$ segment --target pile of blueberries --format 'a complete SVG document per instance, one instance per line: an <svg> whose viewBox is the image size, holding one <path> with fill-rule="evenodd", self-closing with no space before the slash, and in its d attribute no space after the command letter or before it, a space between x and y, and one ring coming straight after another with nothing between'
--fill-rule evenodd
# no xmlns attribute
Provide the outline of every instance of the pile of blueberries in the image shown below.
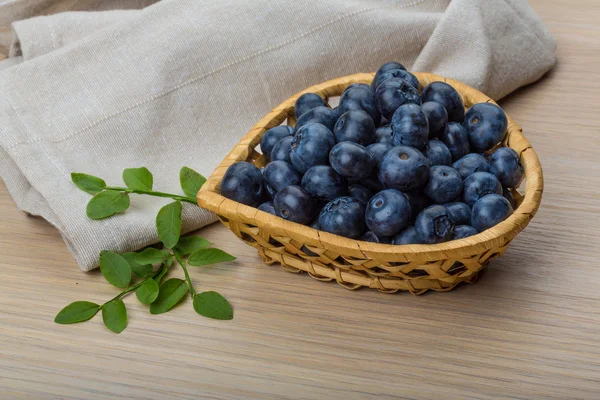
<svg viewBox="0 0 600 400"><path fill-rule="evenodd" d="M260 170L249 162L239 162L229 167L221 183L221 193L226 197L279 217L338 235L371 242L398 244L431 244L468 237L496 225L510 216L515 206L510 189L518 186L523 178L523 170L516 152L508 147L498 147L506 135L507 119L502 109L492 103L478 103L466 110L459 93L445 82L434 82L420 90L418 79L399 63L389 62L380 67L371 85L353 84L346 88L337 107L331 108L323 98L313 93L302 94L295 103L296 127L281 125L265 131L260 143L261 151L270 162Z"/></svg>

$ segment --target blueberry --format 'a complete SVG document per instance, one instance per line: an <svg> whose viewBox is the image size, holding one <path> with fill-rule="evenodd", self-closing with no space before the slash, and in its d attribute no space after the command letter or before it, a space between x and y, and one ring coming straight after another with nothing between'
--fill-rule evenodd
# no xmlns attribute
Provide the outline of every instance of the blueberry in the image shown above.
<svg viewBox="0 0 600 400"><path fill-rule="evenodd" d="M454 221L446 208L440 205L432 205L421 212L417 217L415 223L415 227L418 239L421 243L430 244L440 243L451 239L455 225Z"/></svg>
<svg viewBox="0 0 600 400"><path fill-rule="evenodd" d="M463 180L475 172L489 172L489 164L486 158L479 154L475 153L471 153L464 156L453 163L452 167L457 170L463 179Z"/></svg>
<svg viewBox="0 0 600 400"><path fill-rule="evenodd" d="M408 199L411 209L411 220L414 220L419 213L424 209L432 204L431 199L427 196L420 190L416 190L414 191L408 191L404 192Z"/></svg>
<svg viewBox="0 0 600 400"><path fill-rule="evenodd" d="M432 166L439 165L443 165L450 166L452 163L452 156L447 146L442 142L438 140L430 140L426 145L424 151L424 155L429 159Z"/></svg>
<svg viewBox="0 0 600 400"><path fill-rule="evenodd" d="M367 112L371 117L376 125L379 125L381 117L379 112L376 107L374 95L369 85L361 84L354 84L347 87L342 94L340 98L339 108L342 114L350 110L362 110Z"/></svg>
<svg viewBox="0 0 600 400"><path fill-rule="evenodd" d="M489 150L504 139L508 123L507 118L503 110L495 104L489 103L479 103L473 105L466 114L463 125L467 132L471 148L473 152L481 153Z"/></svg>
<svg viewBox="0 0 600 400"><path fill-rule="evenodd" d="M392 129L390 125L385 125L377 128L375 132L375 136L374 138L376 143L392 143Z"/></svg>
<svg viewBox="0 0 600 400"><path fill-rule="evenodd" d="M471 225L479 232L481 232L492 227L508 218L512 214L513 210L508 200L501 195L497 194L489 194L480 198L473 206L471 220Z"/></svg>
<svg viewBox="0 0 600 400"><path fill-rule="evenodd" d="M386 237L380 237L371 231L366 231L358 240L375 243L389 244L390 242L390 238Z"/></svg>
<svg viewBox="0 0 600 400"><path fill-rule="evenodd" d="M386 188L394 188L404 191L408 191L416 189L424 185L428 177L428 173L430 165L429 161L419 150L406 146L396 146L386 152L379 166L379 179Z"/></svg>
<svg viewBox="0 0 600 400"><path fill-rule="evenodd" d="M448 116L448 121L453 122L462 122L464 118L464 105L459 93L451 86L445 82L437 81L431 83L423 89L421 96L422 102L434 101L439 103L446 109Z"/></svg>
<svg viewBox="0 0 600 400"><path fill-rule="evenodd" d="M277 215L275 211L274 206L272 201L268 201L263 203L257 208L262 211L273 215Z"/></svg>
<svg viewBox="0 0 600 400"><path fill-rule="evenodd" d="M439 139L447 146L452 155L453 161L455 161L461 158L470 152L469 138L465 129L459 123L451 122L446 125L445 130L439 135Z"/></svg>
<svg viewBox="0 0 600 400"><path fill-rule="evenodd" d="M392 78L394 79L389 79L378 86L375 92L375 100L378 110L385 119L391 119L397 109L404 104L415 104L420 105L420 97L418 91L406 81L398 78Z"/></svg>
<svg viewBox="0 0 600 400"><path fill-rule="evenodd" d="M331 131L334 127L338 117L337 111L325 106L318 106L301 115L296 121L295 132L297 133L299 129L306 125L313 123L321 124L325 126Z"/></svg>
<svg viewBox="0 0 600 400"><path fill-rule="evenodd" d="M270 154L270 158L271 162L279 160L287 162L291 162L290 157L290 151L292 144L293 136L287 136L277 142L273 148Z"/></svg>
<svg viewBox="0 0 600 400"><path fill-rule="evenodd" d="M509 202L513 208L513 209L517 208L515 199L514 198L513 193L510 188L503 188L503 195Z"/></svg>
<svg viewBox="0 0 600 400"><path fill-rule="evenodd" d="M469 225L458 225L456 226L455 226L452 239L455 240L464 238L475 235L478 233L476 229Z"/></svg>
<svg viewBox="0 0 600 400"><path fill-rule="evenodd" d="M439 166L432 166L429 171L429 179L425 187L425 193L435 202L439 204L444 204L455 200L460 197L463 189L463 184L462 179L456 170L448 166L437 165Z"/></svg>
<svg viewBox="0 0 600 400"><path fill-rule="evenodd" d="M348 184L359 184L365 187L370 190L374 193L376 193L384 189L383 186L375 174L365 179L351 178L347 178Z"/></svg>
<svg viewBox="0 0 600 400"><path fill-rule="evenodd" d="M301 127L297 130L291 145L290 154L291 162L295 169L303 174L311 167L317 165L327 165L330 151L335 144L335 139L331 131L325 126L321 124L313 123Z"/></svg>
<svg viewBox="0 0 600 400"><path fill-rule="evenodd" d="M373 196L373 192L364 186L359 184L352 184L348 186L348 195L353 198L361 202L366 205L369 201L372 196Z"/></svg>
<svg viewBox="0 0 600 400"><path fill-rule="evenodd" d="M302 187L312 195L318 199L321 200L329 201L335 198L346 195L347 191L347 184L345 178L339 175L332 167L325 165L319 165L311 167L302 178Z"/></svg>
<svg viewBox="0 0 600 400"><path fill-rule="evenodd" d="M279 141L285 137L292 136L295 128L285 125L280 125L266 131L263 135L260 142L261 151L269 158L273 148Z"/></svg>
<svg viewBox="0 0 600 400"><path fill-rule="evenodd" d="M402 70L406 70L405 66L400 63L396 62L387 62L380 66L375 75L373 81L374 82L378 80L380 75L381 75L389 71L398 69Z"/></svg>
<svg viewBox="0 0 600 400"><path fill-rule="evenodd" d="M375 170L377 171L380 163L385 153L386 152L393 147L391 144L387 143L374 143L368 146L367 145L367 150L372 154L375 160Z"/></svg>
<svg viewBox="0 0 600 400"><path fill-rule="evenodd" d="M502 186L498 180L493 174L486 172L475 172L467 177L464 181L463 188L464 186L463 197L464 202L471 206L472 206L481 198L489 194L502 194Z"/></svg>
<svg viewBox="0 0 600 400"><path fill-rule="evenodd" d="M371 153L364 147L358 144L351 142L342 142L335 145L331 150L329 157L329 161L332 167L342 176L354 178L368 178L376 165L375 160Z"/></svg>
<svg viewBox="0 0 600 400"><path fill-rule="evenodd" d="M429 138L437 137L445 128L448 121L448 114L446 110L440 103L434 101L430 101L422 104L422 109L426 116L429 124Z"/></svg>
<svg viewBox="0 0 600 400"><path fill-rule="evenodd" d="M375 125L370 115L366 112L362 110L351 110L340 116L335 125L333 132L337 142L350 141L366 146L373 142L375 131Z"/></svg>
<svg viewBox="0 0 600 400"><path fill-rule="evenodd" d="M471 216L471 208L468 204L461 202L452 202L444 204L445 209L446 208L453 219L456 225L466 225L470 224Z"/></svg>
<svg viewBox="0 0 600 400"><path fill-rule="evenodd" d="M263 198L263 179L260 170L255 166L248 162L242 161L231 165L227 170L223 178L220 186L221 194L225 197L243 204L255 207L261 203Z"/></svg>
<svg viewBox="0 0 600 400"><path fill-rule="evenodd" d="M410 225L395 236L392 240L392 244L395 245L417 244L421 243L414 226Z"/></svg>
<svg viewBox="0 0 600 400"><path fill-rule="evenodd" d="M303 224L309 224L313 219L317 210L317 206L315 201L310 194L301 187L300 186L292 185L293 186L288 186L277 193L274 198L274 207L277 215L287 220Z"/></svg>
<svg viewBox="0 0 600 400"><path fill-rule="evenodd" d="M513 188L518 187L522 180L524 172L521 164L520 163L518 155L515 150L507 147L502 147L493 152L489 161L489 171L497 177L500 182L504 187Z"/></svg>
<svg viewBox="0 0 600 400"><path fill-rule="evenodd" d="M320 228L319 224L318 223L318 214L317 217L314 218L309 225L311 228L319 230Z"/></svg>
<svg viewBox="0 0 600 400"><path fill-rule="evenodd" d="M404 104L394 112L391 125L392 129L392 144L396 146L401 145L414 147L418 149L422 149L428 141L429 130L427 118L419 105L415 104Z"/></svg>
<svg viewBox="0 0 600 400"><path fill-rule="evenodd" d="M325 205L319 216L319 225L321 230L331 233L351 238L359 238L365 231L364 212L365 208L364 204L350 197L346 196L334 199Z"/></svg>
<svg viewBox="0 0 600 400"><path fill-rule="evenodd" d="M394 189L386 189L373 196L367 205L365 213L365 218L368 228L374 233L379 236L391 236L395 235L407 226L409 222L411 213L410 204L406 196L401 191Z"/></svg>
<svg viewBox="0 0 600 400"><path fill-rule="evenodd" d="M390 70L383 73L373 80L371 86L372 90L375 92L380 85L385 82L391 79L399 79L403 80L409 84L418 91L419 87L419 82L416 76L405 70L399 69L393 69L395 70Z"/></svg>
<svg viewBox="0 0 600 400"><path fill-rule="evenodd" d="M297 185L301 182L301 177L295 169L287 162L279 160L271 162L264 168L263 175L267 190L271 196L275 195L277 192L290 185Z"/></svg>
<svg viewBox="0 0 600 400"><path fill-rule="evenodd" d="M297 119L302 115L310 110L319 106L327 106L326 101L320 96L314 93L306 93L298 97L296 101L294 109L295 117Z"/></svg>

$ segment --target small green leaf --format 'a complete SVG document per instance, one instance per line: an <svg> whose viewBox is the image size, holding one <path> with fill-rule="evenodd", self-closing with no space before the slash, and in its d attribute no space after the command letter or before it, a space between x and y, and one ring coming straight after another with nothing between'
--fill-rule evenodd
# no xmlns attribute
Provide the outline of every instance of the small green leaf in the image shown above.
<svg viewBox="0 0 600 400"><path fill-rule="evenodd" d="M180 201L176 201L161 208L156 217L156 223L158 235L165 247L172 248L176 245L179 239L181 231L181 215L182 207Z"/></svg>
<svg viewBox="0 0 600 400"><path fill-rule="evenodd" d="M135 190L152 190L153 182L153 177L150 171L144 167L139 168L128 168L123 171L123 180L128 188Z"/></svg>
<svg viewBox="0 0 600 400"><path fill-rule="evenodd" d="M130 199L128 193L112 190L105 190L95 195L88 203L86 209L86 213L89 218L97 220L109 217L117 213L127 210L130 204Z"/></svg>
<svg viewBox="0 0 600 400"><path fill-rule="evenodd" d="M200 266L218 263L223 262L227 262L232 261L236 259L235 257L219 249L213 248L205 249L198 250L191 254L188 259L188 263L193 266Z"/></svg>
<svg viewBox="0 0 600 400"><path fill-rule="evenodd" d="M136 261L137 252L127 252L120 255L127 260L133 273L139 277L144 278L151 274L153 272L153 268L152 264L141 264Z"/></svg>
<svg viewBox="0 0 600 400"><path fill-rule="evenodd" d="M103 250L100 254L100 270L107 281L116 287L123 288L127 287L131 279L131 268L127 260L120 255L114 252Z"/></svg>
<svg viewBox="0 0 600 400"><path fill-rule="evenodd" d="M188 255L196 251L207 247L211 245L209 241L201 237L197 236L187 236L185 237L181 237L178 242L175 248L178 251L183 255Z"/></svg>
<svg viewBox="0 0 600 400"><path fill-rule="evenodd" d="M167 312L184 298L188 291L188 287L185 281L177 278L171 278L161 284L158 296L154 302L150 306L150 314L159 314Z"/></svg>
<svg viewBox="0 0 600 400"><path fill-rule="evenodd" d="M195 198L202 185L206 182L206 178L197 172L190 168L184 166L180 171L180 183L183 190L187 197Z"/></svg>
<svg viewBox="0 0 600 400"><path fill-rule="evenodd" d="M102 306L102 315L103 321L106 327L110 330L116 333L120 333L126 328L127 324L127 312L126 307L124 303L121 299L117 299L107 303Z"/></svg>
<svg viewBox="0 0 600 400"><path fill-rule="evenodd" d="M165 264L168 268L169 267L173 264L173 257L169 258L165 261L164 265Z"/></svg>
<svg viewBox="0 0 600 400"><path fill-rule="evenodd" d="M146 305L150 304L155 301L158 296L159 292L159 287L157 283L152 279L147 279L136 291L136 296L141 303Z"/></svg>
<svg viewBox="0 0 600 400"><path fill-rule="evenodd" d="M71 173L71 177L74 184L80 189L90 194L94 195L100 192L106 188L106 182L100 178L90 175L82 173Z"/></svg>
<svg viewBox="0 0 600 400"><path fill-rule="evenodd" d="M193 306L196 312L201 315L210 318L221 320L229 320L233 319L233 310L230 304L223 296L216 292L212 291L200 293L194 297Z"/></svg>
<svg viewBox="0 0 600 400"><path fill-rule="evenodd" d="M140 264L150 264L161 263L165 261L170 257L171 257L171 253L165 250L160 250L150 247L135 255L135 261Z"/></svg>
<svg viewBox="0 0 600 400"><path fill-rule="evenodd" d="M77 301L68 305L61 310L55 317L54 322L60 324L68 324L81 322L86 321L90 319L97 313L100 308L98 304L86 301Z"/></svg>

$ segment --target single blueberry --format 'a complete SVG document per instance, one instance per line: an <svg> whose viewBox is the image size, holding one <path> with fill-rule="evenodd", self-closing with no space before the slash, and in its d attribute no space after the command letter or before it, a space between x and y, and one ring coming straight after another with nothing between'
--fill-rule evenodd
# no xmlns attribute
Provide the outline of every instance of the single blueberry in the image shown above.
<svg viewBox="0 0 600 400"><path fill-rule="evenodd" d="M452 156L454 162L469 153L470 147L468 136L466 131L460 123L450 122L446 126L445 130L439 135L439 139L447 146Z"/></svg>
<svg viewBox="0 0 600 400"><path fill-rule="evenodd" d="M385 153L386 152L393 147L390 143L374 143L368 146L367 145L367 150L369 150L373 156L375 160L377 166L381 161Z"/></svg>
<svg viewBox="0 0 600 400"><path fill-rule="evenodd" d="M418 150L407 146L395 146L386 152L379 166L379 181L387 188L392 188L404 191L408 191L416 189L424 185L427 180L430 164L428 159Z"/></svg>
<svg viewBox="0 0 600 400"><path fill-rule="evenodd" d="M383 83L391 79L399 79L403 80L409 84L413 87L418 91L419 87L419 82L416 76L405 70L399 69L393 69L395 70L390 70L383 73L373 80L371 86L372 90L376 93L377 88Z"/></svg>
<svg viewBox="0 0 600 400"><path fill-rule="evenodd" d="M303 174L311 167L317 165L327 165L330 151L335 144L335 139L332 132L326 126L316 123L311 123L300 128L296 133L293 139L290 151L290 160L295 169Z"/></svg>
<svg viewBox="0 0 600 400"><path fill-rule="evenodd" d="M503 188L503 195L509 202L513 208L514 209L518 208L517 207L516 202L514 198L512 190L509 188Z"/></svg>
<svg viewBox="0 0 600 400"><path fill-rule="evenodd" d="M335 198L346 195L347 191L347 184L345 178L341 176L331 167L327 165L319 165L311 167L302 178L302 187L312 195L318 199L321 200L329 201Z"/></svg>
<svg viewBox="0 0 600 400"><path fill-rule="evenodd" d="M318 225L318 220L319 218L317 214L317 217L314 218L309 225L311 228L319 230L320 228L319 223ZM319 212L320 214L320 211Z"/></svg>
<svg viewBox="0 0 600 400"><path fill-rule="evenodd" d="M471 220L471 224L479 233L490 228L503 221L511 215L514 210L507 199L501 195L497 194L489 194L480 198L473 206Z"/></svg>
<svg viewBox="0 0 600 400"><path fill-rule="evenodd" d="M293 136L286 136L277 142L273 148L270 154L270 158L271 162L279 160L287 162L291 162L290 157L290 151L292 144Z"/></svg>
<svg viewBox="0 0 600 400"><path fill-rule="evenodd" d="M384 118L393 120L393 116L396 110L401 106L405 104L415 104L420 105L420 97L417 89L404 80L396 78L389 79L379 85L375 92L375 100L378 110Z"/></svg>
<svg viewBox="0 0 600 400"><path fill-rule="evenodd" d="M486 172L475 172L467 177L464 181L463 199L466 204L472 206L481 198L489 194L502 194L502 186L494 174Z"/></svg>
<svg viewBox="0 0 600 400"><path fill-rule="evenodd" d="M370 190L374 193L376 193L384 189L383 186L375 174L365 179L353 178L347 178L348 184L359 184L364 186Z"/></svg>
<svg viewBox="0 0 600 400"><path fill-rule="evenodd" d="M381 126L376 129L374 138L376 143L387 143L391 144L392 142L392 129L390 125L384 125L386 126Z"/></svg>
<svg viewBox="0 0 600 400"><path fill-rule="evenodd" d="M394 189L386 189L373 196L367 205L365 213L365 218L368 228L378 236L391 236L395 235L407 226L409 222L411 214L410 204L406 196L401 191Z"/></svg>
<svg viewBox="0 0 600 400"><path fill-rule="evenodd" d="M458 171L461 176L463 180L475 172L489 172L489 164L486 158L480 154L474 153L470 153L455 161L451 166Z"/></svg>
<svg viewBox="0 0 600 400"><path fill-rule="evenodd" d="M268 163L263 171L263 177L266 184L266 189L271 196L274 196L277 192L290 185L297 185L301 182L301 177L295 169L287 162L279 160Z"/></svg>
<svg viewBox="0 0 600 400"><path fill-rule="evenodd" d="M410 225L395 236L392 240L392 245L420 244L420 240L413 225Z"/></svg>
<svg viewBox="0 0 600 400"><path fill-rule="evenodd" d="M358 240L375 243L389 244L390 242L390 238L388 237L380 237L371 231L366 231Z"/></svg>
<svg viewBox="0 0 600 400"><path fill-rule="evenodd" d="M379 125L381 116L376 107L374 95L369 85L361 84L352 84L345 89L340 98L339 108L341 113L342 114L350 110L362 110L367 112L371 117L376 125Z"/></svg>
<svg viewBox="0 0 600 400"><path fill-rule="evenodd" d="M353 238L359 238L365 231L365 225L364 214L365 206L360 202L347 196L337 198L327 203L319 215L319 225L321 230L338 235Z"/></svg>
<svg viewBox="0 0 600 400"><path fill-rule="evenodd" d="M444 130L446 125L448 121L448 114L446 110L440 103L434 101L430 101L422 104L422 109L426 116L429 124L429 138L437 137Z"/></svg>
<svg viewBox="0 0 600 400"><path fill-rule="evenodd" d="M369 201L373 195L373 192L366 187L360 184L352 184L348 186L348 195L353 198L361 202L366 205Z"/></svg>
<svg viewBox="0 0 600 400"><path fill-rule="evenodd" d="M421 243L430 244L440 243L451 239L455 225L454 221L446 208L440 205L432 205L421 212L417 217L415 223L415 227L418 239Z"/></svg>
<svg viewBox="0 0 600 400"><path fill-rule="evenodd" d="M337 142L349 141L357 143L364 146L368 145L373 142L375 131L375 125L370 115L366 112L362 110L351 110L340 116L335 125L333 132Z"/></svg>
<svg viewBox="0 0 600 400"><path fill-rule="evenodd" d="M518 187L523 178L524 171L519 159L518 155L515 150L507 147L499 147L491 156L489 162L489 171L497 177L500 182L504 187L513 188Z"/></svg>
<svg viewBox="0 0 600 400"><path fill-rule="evenodd" d="M391 125L392 129L392 144L396 146L401 145L414 147L421 150L426 144L428 140L429 130L427 118L419 105L415 104L404 104L394 112Z"/></svg>
<svg viewBox="0 0 600 400"><path fill-rule="evenodd" d="M380 75L381 75L389 71L395 70L398 69L402 70L406 70L405 66L400 63L396 62L387 62L380 66L375 75L373 81L374 82L378 80Z"/></svg>
<svg viewBox="0 0 600 400"><path fill-rule="evenodd" d="M453 202L444 204L444 206L452 217L456 225L466 225L470 224L471 216L471 208L468 204L461 202Z"/></svg>
<svg viewBox="0 0 600 400"><path fill-rule="evenodd" d="M506 115L502 109L496 105L491 103L477 103L472 106L465 115L463 125L467 133L472 151L479 153L485 152L489 150L504 139L508 123Z"/></svg>
<svg viewBox="0 0 600 400"><path fill-rule="evenodd" d="M276 194L273 201L275 210L277 215L284 219L302 224L309 224L313 219L317 210L317 204L310 194L301 187L300 186L292 185L283 189Z"/></svg>
<svg viewBox="0 0 600 400"><path fill-rule="evenodd" d="M334 127L338 117L337 111L325 106L318 106L301 115L296 121L295 130L296 134L303 126L313 123L321 124L327 127L331 131Z"/></svg>
<svg viewBox="0 0 600 400"><path fill-rule="evenodd" d="M421 211L432 204L431 199L427 196L420 190L416 190L412 191L408 191L404 192L408 199L411 209L411 220L414 220Z"/></svg>
<svg viewBox="0 0 600 400"><path fill-rule="evenodd" d="M300 96L299 96L295 103L294 112L297 120L300 116L314 108L320 106L327 106L326 101L320 96L314 93L306 93Z"/></svg>
<svg viewBox="0 0 600 400"><path fill-rule="evenodd" d="M452 156L447 146L443 142L434 139L429 141L426 145L424 151L424 155L430 160L431 166L439 165L443 165L450 166L452 163Z"/></svg>
<svg viewBox="0 0 600 400"><path fill-rule="evenodd" d="M457 171L449 166L438 165L436 166L432 166L429 171L429 178L427 183L425 186L425 193L435 202L439 204L444 204L455 200L459 198L463 189L463 183L462 179Z"/></svg>
<svg viewBox="0 0 600 400"><path fill-rule="evenodd" d="M277 215L272 201L268 201L263 203L257 208L262 211L273 215Z"/></svg>
<svg viewBox="0 0 600 400"><path fill-rule="evenodd" d="M279 141L285 137L292 136L294 132L294 128L286 125L280 125L266 131L263 135L260 142L260 147L262 152L269 159L273 148Z"/></svg>
<svg viewBox="0 0 600 400"><path fill-rule="evenodd" d="M221 194L225 197L243 204L255 207L262 203L263 195L263 179L260 170L255 166L248 162L242 161L231 165L227 170L220 185Z"/></svg>
<svg viewBox="0 0 600 400"><path fill-rule="evenodd" d="M333 147L329 155L329 162L334 169L342 176L361 179L362 178L368 178L371 174L376 165L373 155L364 147L358 144L351 142L340 142Z"/></svg>
<svg viewBox="0 0 600 400"><path fill-rule="evenodd" d="M469 225L458 225L456 226L455 226L452 239L455 240L464 238L475 235L478 233L476 229Z"/></svg>
<svg viewBox="0 0 600 400"><path fill-rule="evenodd" d="M453 122L462 122L465 115L464 105L460 94L451 86L444 82L436 81L431 83L423 89L421 96L422 102L434 101L439 103L446 109L448 116L448 121Z"/></svg>

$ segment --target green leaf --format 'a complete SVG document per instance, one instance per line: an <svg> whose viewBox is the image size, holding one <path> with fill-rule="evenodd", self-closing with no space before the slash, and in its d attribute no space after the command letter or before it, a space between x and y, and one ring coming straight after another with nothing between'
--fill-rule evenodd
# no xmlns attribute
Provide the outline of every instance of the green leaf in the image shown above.
<svg viewBox="0 0 600 400"><path fill-rule="evenodd" d="M128 188L135 190L152 190L153 182L153 177L150 171L144 167L139 168L128 168L123 171L123 180Z"/></svg>
<svg viewBox="0 0 600 400"><path fill-rule="evenodd" d="M102 306L102 315L103 321L106 327L110 330L116 333L120 333L126 328L127 324L127 312L126 307L124 303L121 299L117 299L107 303Z"/></svg>
<svg viewBox="0 0 600 400"><path fill-rule="evenodd" d="M188 264L195 266L200 266L218 263L223 262L227 262L232 261L236 259L235 257L219 249L213 248L205 249L198 250L191 254L188 260Z"/></svg>
<svg viewBox="0 0 600 400"><path fill-rule="evenodd" d="M82 173L71 173L71 177L74 184L80 189L90 194L94 195L100 192L106 188L106 182L100 178L90 175Z"/></svg>
<svg viewBox="0 0 600 400"><path fill-rule="evenodd" d="M152 264L141 264L136 261L137 252L129 252L121 254L122 257L126 259L129 264L131 269L134 274L142 278L145 278L153 272L153 268Z"/></svg>
<svg viewBox="0 0 600 400"><path fill-rule="evenodd" d="M150 264L161 263L165 261L171 257L171 252L164 250L160 250L150 247L135 255L135 261L140 264Z"/></svg>
<svg viewBox="0 0 600 400"><path fill-rule="evenodd" d="M182 207L180 201L175 201L175 202L168 204L160 209L156 218L156 223L158 235L165 247L172 248L176 245L179 239L181 231L181 215Z"/></svg>
<svg viewBox="0 0 600 400"><path fill-rule="evenodd" d="M184 166L180 171L180 183L183 190L187 197L195 198L202 185L206 182L206 178L197 172L190 168Z"/></svg>
<svg viewBox="0 0 600 400"><path fill-rule="evenodd" d="M147 279L136 291L136 296L141 303L146 305L150 304L155 301L158 296L159 292L159 287L157 283L152 279Z"/></svg>
<svg viewBox="0 0 600 400"><path fill-rule="evenodd" d="M123 288L127 287L131 280L131 267L125 258L118 254L113 252L104 250L100 254L100 270L107 281L118 288Z"/></svg>
<svg viewBox="0 0 600 400"><path fill-rule="evenodd" d="M86 213L89 218L97 220L109 217L117 213L127 210L130 204L130 199L128 193L112 190L105 190L95 195L88 203L86 209Z"/></svg>
<svg viewBox="0 0 600 400"><path fill-rule="evenodd" d="M233 319L233 310L230 304L223 296L216 292L212 291L200 293L194 297L193 306L196 312L201 315L210 318L221 320L229 320Z"/></svg>
<svg viewBox="0 0 600 400"><path fill-rule="evenodd" d="M188 255L196 251L207 247L211 245L209 241L201 237L197 236L188 236L184 237L181 237L175 247L176 250L183 255Z"/></svg>
<svg viewBox="0 0 600 400"><path fill-rule="evenodd" d="M100 308L98 304L86 301L77 301L68 305L61 310L55 317L54 322L60 324L68 324L81 322L86 321L90 319L97 313Z"/></svg>
<svg viewBox="0 0 600 400"><path fill-rule="evenodd" d="M188 291L188 287L185 281L177 278L171 278L161 284L158 296L154 302L150 306L150 314L159 314L167 312L184 298Z"/></svg>

